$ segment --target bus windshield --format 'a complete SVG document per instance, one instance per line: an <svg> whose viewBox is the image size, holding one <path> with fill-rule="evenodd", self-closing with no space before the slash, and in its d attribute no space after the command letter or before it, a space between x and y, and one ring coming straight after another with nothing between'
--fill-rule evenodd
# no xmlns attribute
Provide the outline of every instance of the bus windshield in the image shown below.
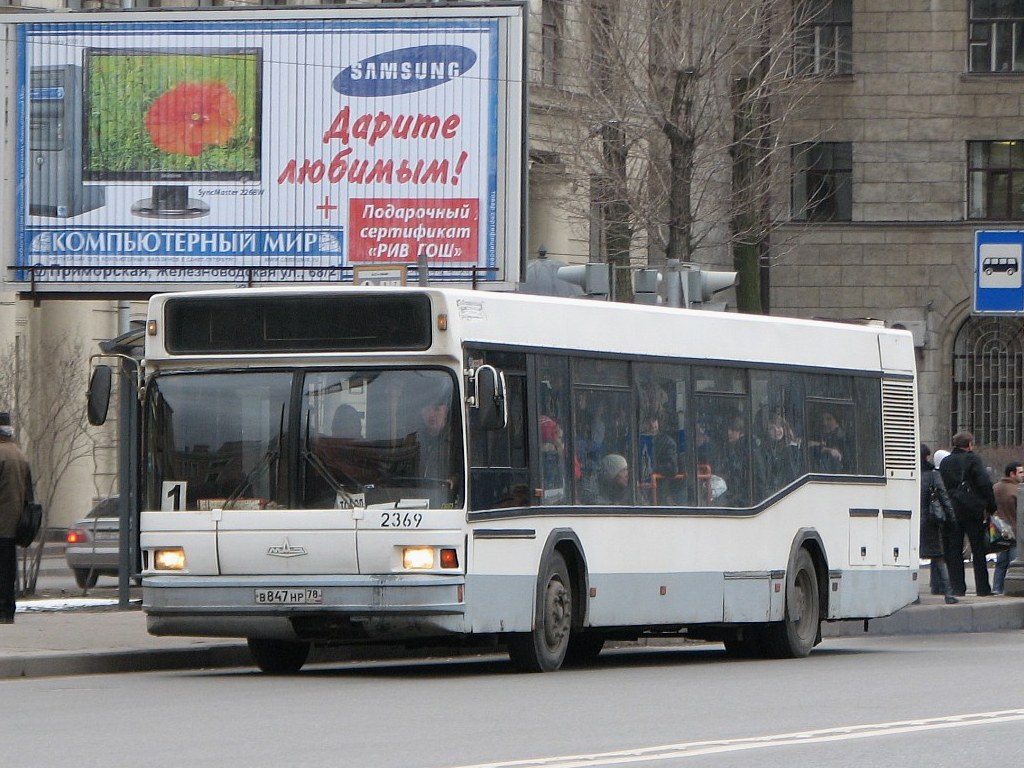
<svg viewBox="0 0 1024 768"><path fill-rule="evenodd" d="M380 507L387 508L453 508L464 499L461 428L452 374L440 369L361 369L355 370L201 372L166 374L155 379L148 390L146 429L148 496L150 509L307 509Z"/></svg>

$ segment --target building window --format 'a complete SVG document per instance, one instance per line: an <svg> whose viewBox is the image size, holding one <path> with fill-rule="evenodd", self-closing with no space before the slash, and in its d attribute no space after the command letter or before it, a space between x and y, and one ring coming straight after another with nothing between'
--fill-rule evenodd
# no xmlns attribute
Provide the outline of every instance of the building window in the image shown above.
<svg viewBox="0 0 1024 768"><path fill-rule="evenodd" d="M852 73L852 0L805 0L797 5L796 57L796 68L800 73L827 75Z"/></svg>
<svg viewBox="0 0 1024 768"><path fill-rule="evenodd" d="M978 448L996 448L1019 451L1024 442L1024 321L1014 318L972 317L967 320L956 335L953 352L952 401L952 420L950 434L963 430L972 431Z"/></svg>
<svg viewBox="0 0 1024 768"><path fill-rule="evenodd" d="M970 13L969 71L979 73L1006 72L1024 72L1024 4L1017 0L970 0Z"/></svg>
<svg viewBox="0 0 1024 768"><path fill-rule="evenodd" d="M541 43L542 47L541 68L542 82L546 85L558 85L561 79L560 66L562 54L562 38L565 21L565 11L564 0L543 0L541 14Z"/></svg>
<svg viewBox="0 0 1024 768"><path fill-rule="evenodd" d="M793 151L793 179L792 202L793 219L800 221L852 221L852 143L837 143L819 143L798 145Z"/></svg>
<svg viewBox="0 0 1024 768"><path fill-rule="evenodd" d="M968 214L970 219L1024 220L1024 141L1016 140L968 142L968 171L969 187Z"/></svg>

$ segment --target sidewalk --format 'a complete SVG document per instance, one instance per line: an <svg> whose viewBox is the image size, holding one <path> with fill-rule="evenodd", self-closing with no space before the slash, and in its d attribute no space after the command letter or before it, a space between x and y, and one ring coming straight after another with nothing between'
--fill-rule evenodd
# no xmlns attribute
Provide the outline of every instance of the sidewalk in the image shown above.
<svg viewBox="0 0 1024 768"><path fill-rule="evenodd" d="M15 624L0 626L0 678L252 666L244 639L153 637L146 632L145 616L136 602L127 610L117 610L116 601L75 598L63 600L21 600ZM979 632L1024 629L1024 597L972 597L973 583L968 582L969 594L956 605L945 606L942 596L932 596L928 588L928 567L920 571L921 603L907 607L889 618L871 620L867 634L874 635ZM321 656L316 650L309 661L394 656L394 652L361 647L332 649ZM863 621L823 623L822 632L824 639L864 634Z"/></svg>

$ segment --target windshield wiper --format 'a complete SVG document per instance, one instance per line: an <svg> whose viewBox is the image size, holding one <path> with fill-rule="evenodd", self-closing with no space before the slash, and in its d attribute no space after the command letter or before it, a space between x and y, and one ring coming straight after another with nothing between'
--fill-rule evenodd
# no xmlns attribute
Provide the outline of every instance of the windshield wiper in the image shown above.
<svg viewBox="0 0 1024 768"><path fill-rule="evenodd" d="M373 486L364 486L349 475L342 473L342 478L340 481L324 463L320 456L313 452L307 449L302 450L303 457L330 486L332 490L338 493L349 493L348 489L344 486L347 484L355 487L357 491L363 491L364 489Z"/></svg>
<svg viewBox="0 0 1024 768"><path fill-rule="evenodd" d="M279 430L264 453L256 463L243 477L241 482L225 501L222 507L224 509L230 509L246 489L251 487L254 481L263 470L279 459L280 455L280 447L283 431L285 405L282 403L279 421Z"/></svg>
<svg viewBox="0 0 1024 768"><path fill-rule="evenodd" d="M345 485L354 487L358 493L373 486L365 486L347 473L339 472L341 480L326 465L321 457L310 449L309 421L307 418L304 444L301 451L303 459L311 465L316 471L328 484L335 493L350 494Z"/></svg>
<svg viewBox="0 0 1024 768"><path fill-rule="evenodd" d="M222 507L224 509L230 509L234 503L238 500L246 489L251 487L253 482L261 472L280 457L280 452L277 448L272 446L263 454L255 465L246 473L241 482L225 501Z"/></svg>

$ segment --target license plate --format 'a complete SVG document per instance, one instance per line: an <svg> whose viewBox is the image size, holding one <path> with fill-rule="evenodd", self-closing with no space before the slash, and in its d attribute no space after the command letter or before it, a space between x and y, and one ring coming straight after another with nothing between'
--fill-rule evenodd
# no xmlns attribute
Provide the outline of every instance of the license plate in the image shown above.
<svg viewBox="0 0 1024 768"><path fill-rule="evenodd" d="M323 588L280 588L278 589L258 589L253 592L256 605L292 605L321 604L323 600Z"/></svg>

